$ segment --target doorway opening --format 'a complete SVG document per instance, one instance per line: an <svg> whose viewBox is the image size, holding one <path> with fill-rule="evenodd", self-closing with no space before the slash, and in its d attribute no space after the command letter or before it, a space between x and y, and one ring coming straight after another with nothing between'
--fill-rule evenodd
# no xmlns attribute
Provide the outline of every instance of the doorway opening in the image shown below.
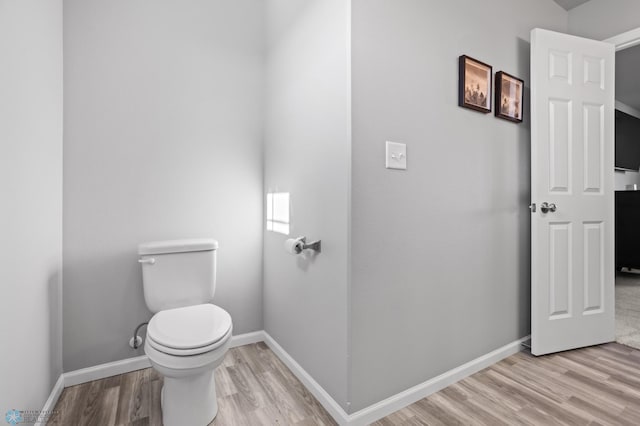
<svg viewBox="0 0 640 426"><path fill-rule="evenodd" d="M615 106L616 146L615 169L615 263L616 267L615 284L615 338L618 343L640 349L640 246L640 141L640 84L636 78L640 73L640 28L608 40L616 45Z"/></svg>

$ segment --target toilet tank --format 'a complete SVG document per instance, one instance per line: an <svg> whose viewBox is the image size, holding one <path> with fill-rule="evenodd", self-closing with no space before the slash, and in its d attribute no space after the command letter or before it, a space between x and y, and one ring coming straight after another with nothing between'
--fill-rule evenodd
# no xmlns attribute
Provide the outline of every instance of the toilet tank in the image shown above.
<svg viewBox="0 0 640 426"><path fill-rule="evenodd" d="M155 313L162 310L212 302L214 296L216 283L216 253L218 246L218 241L211 239L184 239L143 243L138 246L139 261L142 267L143 286L146 305L151 312Z"/></svg>

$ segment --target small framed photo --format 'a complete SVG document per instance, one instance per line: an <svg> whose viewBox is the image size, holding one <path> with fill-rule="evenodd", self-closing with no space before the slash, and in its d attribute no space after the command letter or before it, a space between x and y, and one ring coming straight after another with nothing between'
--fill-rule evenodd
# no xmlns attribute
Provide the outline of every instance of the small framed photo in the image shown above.
<svg viewBox="0 0 640 426"><path fill-rule="evenodd" d="M492 88L491 89L492 79L492 67L489 65L474 59L463 54L459 59L459 106L468 108L485 113L491 112Z"/></svg>
<svg viewBox="0 0 640 426"><path fill-rule="evenodd" d="M507 73L501 71L496 73L495 78L496 91L495 92L495 116L518 123L523 121L523 103L524 81Z"/></svg>

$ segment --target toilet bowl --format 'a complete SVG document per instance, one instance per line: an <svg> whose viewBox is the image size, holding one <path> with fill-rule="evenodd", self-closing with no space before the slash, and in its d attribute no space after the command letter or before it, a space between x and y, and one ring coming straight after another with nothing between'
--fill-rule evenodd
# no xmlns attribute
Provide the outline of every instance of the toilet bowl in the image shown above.
<svg viewBox="0 0 640 426"><path fill-rule="evenodd" d="M154 369L164 376L164 385L162 391L162 402L163 422L165 426L182 425L207 425L215 418L218 409L214 377L214 369L221 364L230 345L232 333L232 323L230 315L223 309L213 304L201 304L160 311L151 318L147 330L147 336L144 349Z"/></svg>

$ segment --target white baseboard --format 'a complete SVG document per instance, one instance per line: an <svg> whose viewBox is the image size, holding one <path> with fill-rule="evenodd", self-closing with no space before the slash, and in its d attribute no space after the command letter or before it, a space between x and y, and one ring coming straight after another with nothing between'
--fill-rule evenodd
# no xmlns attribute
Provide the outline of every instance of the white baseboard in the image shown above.
<svg viewBox="0 0 640 426"><path fill-rule="evenodd" d="M47 419L48 414L52 412L64 389L64 376L65 375L61 374L55 384L51 392L42 409L43 418L35 423L34 426L45 426L47 422L48 418Z"/></svg>
<svg viewBox="0 0 640 426"><path fill-rule="evenodd" d="M64 387L72 386L117 375L128 373L134 371L151 367L150 361L146 355L135 357L117 361L64 373ZM230 348L264 341L264 331L253 332L232 336Z"/></svg>
<svg viewBox="0 0 640 426"><path fill-rule="evenodd" d="M349 426L367 425L409 405L465 378L505 358L522 350L522 343L531 337L527 336L484 355L422 383L349 415Z"/></svg>
<svg viewBox="0 0 640 426"><path fill-rule="evenodd" d="M236 347L264 341L275 354L293 373L336 421L340 426L356 426L367 425L434 393L503 359L518 352L522 349L522 343L531 337L524 337L433 378L354 413L348 414L283 348L266 331L257 331L232 337L231 347ZM62 374L56 383L47 401L43 410L53 410L63 388L151 367L147 355L137 357L108 363Z"/></svg>
<svg viewBox="0 0 640 426"><path fill-rule="evenodd" d="M265 331L264 334L266 344L302 383L335 420L340 425L350 425L349 416L341 407L313 378Z"/></svg>
<svg viewBox="0 0 640 426"><path fill-rule="evenodd" d="M146 355L136 357L102 364L95 366L64 373L64 386L68 387L84 383L130 372L151 367L150 361Z"/></svg>
<svg viewBox="0 0 640 426"><path fill-rule="evenodd" d="M232 336L230 347L232 348L256 343L265 341L265 332L261 330L262 331L258 331Z"/></svg>
<svg viewBox="0 0 640 426"><path fill-rule="evenodd" d="M504 346L433 378L363 409L348 415L337 402L269 335L265 332L265 342L272 350L314 396L340 426L364 426L374 422L471 375L501 360L522 350L522 343L531 337L529 335Z"/></svg>

